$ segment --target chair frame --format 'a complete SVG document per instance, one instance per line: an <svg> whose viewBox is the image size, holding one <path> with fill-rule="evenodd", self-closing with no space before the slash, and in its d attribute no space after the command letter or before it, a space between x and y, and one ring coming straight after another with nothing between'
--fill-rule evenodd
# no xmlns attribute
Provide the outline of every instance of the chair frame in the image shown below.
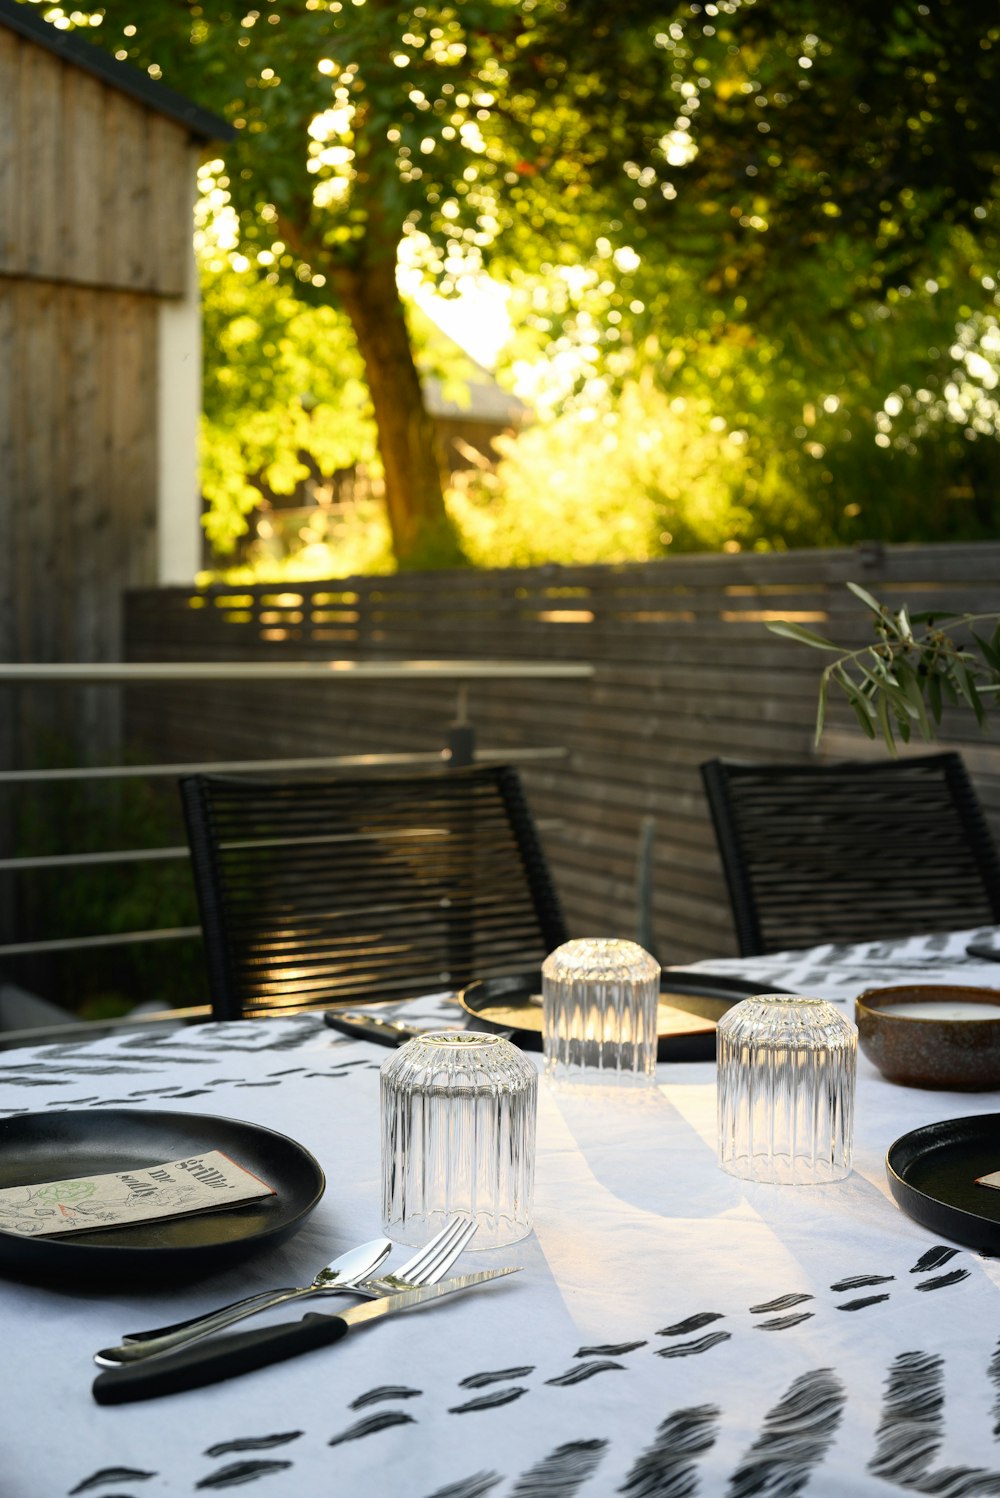
<svg viewBox="0 0 1000 1498"><path fill-rule="evenodd" d="M558 898L518 774L511 766L477 766L411 774L375 774L368 776L257 777L195 774L181 778L180 789L201 920L213 1015L217 1019L237 1019L252 1014L274 1014L374 1001L375 996L356 991L343 997L332 995L293 1005L276 1003L270 1008L241 977L240 945L227 904L227 869L216 832L214 796L260 797L265 804L283 795L336 789L337 795L355 793L361 805L366 787L379 785L418 797L422 788L441 787L447 794L472 781L469 794L489 796L495 813L501 805L521 865L541 943L547 953L567 939L566 926ZM459 971L452 986L459 989L474 978L490 974L467 971L470 927L456 928L454 959ZM433 984L428 981L422 991L431 991Z"/></svg>
<svg viewBox="0 0 1000 1498"><path fill-rule="evenodd" d="M741 831L737 790L741 772L761 784L786 782L793 778L815 787L818 818L819 800L825 777L851 775L860 786L876 784L878 777L909 774L927 774L929 783L945 784L955 820L982 887L984 922L1000 922L1000 857L965 764L957 752L950 752L885 761L850 761L824 764L794 763L754 763L732 759L716 759L703 763L700 768L720 855L741 955L761 955L781 949L785 944L767 940L766 911L751 870L752 854ZM815 942L798 942L800 947L828 940L851 941L849 933L816 934ZM954 920L939 929L962 929L976 925L975 919L959 922ZM910 907L909 931L919 928L919 909ZM904 934L902 921L899 930L884 929L885 937Z"/></svg>

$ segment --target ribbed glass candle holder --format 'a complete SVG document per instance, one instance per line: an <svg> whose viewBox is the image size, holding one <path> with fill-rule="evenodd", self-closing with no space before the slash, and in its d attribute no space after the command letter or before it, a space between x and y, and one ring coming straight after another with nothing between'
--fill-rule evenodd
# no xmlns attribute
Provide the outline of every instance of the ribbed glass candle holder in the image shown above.
<svg viewBox="0 0 1000 1498"><path fill-rule="evenodd" d="M764 994L739 1002L722 1017L717 1026L718 1160L724 1171L752 1181L789 1184L831 1183L848 1175L851 1170L857 1037L850 1023L833 1005L817 998Z"/></svg>
<svg viewBox="0 0 1000 1498"><path fill-rule="evenodd" d="M537 1071L518 1049L498 1035L442 1031L415 1038L396 1050L381 1068L380 1093L383 1228L388 1235L405 1244L422 1244L456 1215L475 1218L478 1229L468 1248L481 1249L509 1244L527 1235L532 1224L537 1087Z"/></svg>
<svg viewBox="0 0 1000 1498"><path fill-rule="evenodd" d="M543 1043L546 1076L557 1081L647 1084L655 1081L660 965L637 943L621 939L588 938L569 941L548 955L542 967L543 1009Z"/></svg>

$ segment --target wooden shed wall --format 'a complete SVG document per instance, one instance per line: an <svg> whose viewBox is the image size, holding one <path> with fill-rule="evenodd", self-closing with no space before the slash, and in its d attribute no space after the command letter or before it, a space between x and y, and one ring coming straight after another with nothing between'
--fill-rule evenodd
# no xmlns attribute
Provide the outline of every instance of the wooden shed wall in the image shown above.
<svg viewBox="0 0 1000 1498"><path fill-rule="evenodd" d="M17 659L79 658L92 660L107 646L99 617L123 589L155 578L156 472L156 378L157 306L151 298L122 291L95 296L84 289L26 281L0 283L0 474L0 493L5 494L5 551L16 601L11 622Z"/></svg>
<svg viewBox="0 0 1000 1498"><path fill-rule="evenodd" d="M697 766L714 755L787 760L811 757L817 686L824 656L768 633L767 620L792 616L847 643L868 641L868 615L843 584L859 581L892 604L964 612L1000 609L1000 543L726 557L696 556L635 566L550 568L355 579L302 586L146 591L126 600L126 641L131 659L238 659L386 657L486 657L589 660L597 667L593 680L477 683L470 688L470 709L483 747L564 746L564 760L524 767L523 774L574 934L635 934L635 862L644 818L655 819L653 923L660 960L677 962L733 950L735 939ZM158 690L134 694L129 715L133 732L156 760L438 749L454 712L455 688L433 683L384 686L344 683L332 674L330 684ZM981 736L967 715L946 723L943 738L962 747L995 828L1000 835L1000 745ZM847 711L834 703L824 753L855 756L871 752Z"/></svg>
<svg viewBox="0 0 1000 1498"><path fill-rule="evenodd" d="M25 661L113 659L122 653L120 598L126 588L154 583L157 573L157 547L160 306L190 292L192 204L199 147L186 127L0 23L0 644L0 658ZM103 717L102 743L115 742L115 714L91 704L90 718ZM9 732L0 753L11 753Z"/></svg>
<svg viewBox="0 0 1000 1498"><path fill-rule="evenodd" d="M186 128L0 25L0 276L25 277L180 296L187 285L195 156Z"/></svg>

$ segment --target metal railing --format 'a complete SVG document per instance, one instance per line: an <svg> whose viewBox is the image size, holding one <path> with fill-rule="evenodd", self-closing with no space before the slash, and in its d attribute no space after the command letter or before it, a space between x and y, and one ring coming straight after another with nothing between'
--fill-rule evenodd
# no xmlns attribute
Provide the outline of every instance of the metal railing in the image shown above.
<svg viewBox="0 0 1000 1498"><path fill-rule="evenodd" d="M468 689L476 681L586 679L594 675L593 665L574 661L420 660L237 662L0 663L0 686L78 687L177 684L308 682L324 683L369 682L376 684L454 681L457 693L455 719L445 727L443 749L428 751L51 768L0 770L0 787L47 783L176 778L195 773L255 773L428 767L494 761L525 763L563 758L567 752L559 747L493 749L476 745L474 728L468 716ZM187 845L0 858L0 874L187 860ZM199 937L200 926L182 926L0 944L0 959Z"/></svg>

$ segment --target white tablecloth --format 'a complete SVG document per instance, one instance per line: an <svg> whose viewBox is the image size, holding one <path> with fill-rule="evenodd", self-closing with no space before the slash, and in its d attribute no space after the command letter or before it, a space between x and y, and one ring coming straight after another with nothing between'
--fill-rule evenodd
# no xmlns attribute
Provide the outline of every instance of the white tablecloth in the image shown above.
<svg viewBox="0 0 1000 1498"><path fill-rule="evenodd" d="M0 1283L3 1335L0 1471L1 1498L140 1498L249 1486L265 1498L481 1498L726 1495L1000 1494L1000 1264L934 1237L899 1211L888 1193L883 1157L893 1139L922 1123L997 1110L997 1095L917 1091L890 1085L860 1059L854 1174L822 1189L755 1186L728 1177L715 1167L715 1076L712 1064L661 1065L655 1092L593 1094L540 1088L535 1233L518 1246L462 1256L458 1270L515 1262L525 1271L478 1292L353 1334L337 1345L214 1387L111 1409L93 1403L91 1353L126 1331L174 1320L266 1286L304 1283L336 1252L379 1233L377 1090L379 1066L392 1052L334 1034L313 1015L25 1049L0 1055L0 1113L109 1106L170 1108L249 1119L289 1134L317 1155L329 1178L326 1196L297 1237L240 1267L183 1288L116 1287L83 1293L73 1284ZM870 982L922 976L1000 986L1000 966L964 961L965 936L704 965L847 1001ZM441 1000L423 1012L448 1014Z"/></svg>

